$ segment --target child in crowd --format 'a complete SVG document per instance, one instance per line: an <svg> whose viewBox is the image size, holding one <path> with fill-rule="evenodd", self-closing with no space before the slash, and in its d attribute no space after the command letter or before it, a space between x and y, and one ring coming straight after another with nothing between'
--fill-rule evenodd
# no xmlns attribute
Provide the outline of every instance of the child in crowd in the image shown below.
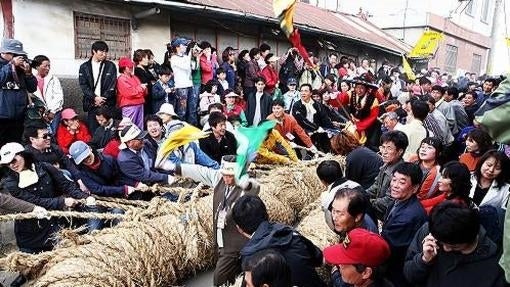
<svg viewBox="0 0 510 287"><path fill-rule="evenodd" d="M289 78L287 82L288 91L282 96L285 104L285 111L289 114L291 110L294 103L300 99L300 95L296 88L297 88L297 80L294 78Z"/></svg>
<svg viewBox="0 0 510 287"><path fill-rule="evenodd" d="M235 117L239 117L239 122L241 126L246 126L247 122L245 114L242 108L239 104L236 103L236 100L239 96L231 90L227 89L224 94L226 106L225 104L225 111L224 113L228 119Z"/></svg>
<svg viewBox="0 0 510 287"><path fill-rule="evenodd" d="M208 113L208 109L210 105L216 103L220 103L221 101L220 96L217 94L218 86L217 82L213 80L209 80L204 87L204 91L200 96L199 109L200 107L199 116L201 117L201 121L199 122L202 122L202 118Z"/></svg>
<svg viewBox="0 0 510 287"><path fill-rule="evenodd" d="M152 111L158 111L163 103L169 103L175 106L175 90L174 86L173 73L171 69L166 67L162 67L159 72L159 79L152 87L151 93L152 95Z"/></svg>

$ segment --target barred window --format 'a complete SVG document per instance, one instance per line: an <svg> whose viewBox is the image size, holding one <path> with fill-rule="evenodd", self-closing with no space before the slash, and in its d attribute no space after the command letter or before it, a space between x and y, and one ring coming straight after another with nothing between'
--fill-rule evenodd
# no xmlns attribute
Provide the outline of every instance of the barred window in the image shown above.
<svg viewBox="0 0 510 287"><path fill-rule="evenodd" d="M447 44L446 47L445 71L452 73L456 72L457 65L458 47L451 45Z"/></svg>
<svg viewBox="0 0 510 287"><path fill-rule="evenodd" d="M465 13L468 15L473 16L473 9L474 1L476 0L467 0L468 2L465 7Z"/></svg>
<svg viewBox="0 0 510 287"><path fill-rule="evenodd" d="M471 71L476 73L478 74L480 73L482 58L482 56L478 54L473 53L472 63L471 70Z"/></svg>
<svg viewBox="0 0 510 287"><path fill-rule="evenodd" d="M110 17L74 12L75 47L75 59L85 59L91 57L91 45L96 41L101 40L106 42L109 48L108 54L110 59L117 60L123 56L129 56L131 53L131 41L130 20L126 19Z"/></svg>

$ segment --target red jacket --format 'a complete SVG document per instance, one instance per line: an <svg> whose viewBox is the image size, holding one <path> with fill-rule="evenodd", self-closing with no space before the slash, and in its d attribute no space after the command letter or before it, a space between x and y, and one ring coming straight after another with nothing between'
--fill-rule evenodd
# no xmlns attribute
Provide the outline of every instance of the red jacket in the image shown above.
<svg viewBox="0 0 510 287"><path fill-rule="evenodd" d="M147 93L147 89L142 87L139 79L135 76L128 76L121 74L117 80L117 102L119 107L131 106L136 105L144 104Z"/></svg>
<svg viewBox="0 0 510 287"><path fill-rule="evenodd" d="M80 121L80 126L76 134L71 134L67 128L61 123L58 127L56 137L57 143L62 149L65 154L68 154L70 145L76 141L82 141L88 143L92 138L90 133L85 123Z"/></svg>
<svg viewBox="0 0 510 287"><path fill-rule="evenodd" d="M107 143L103 149L102 153L105 155L108 155L116 159L117 158L120 151L119 147L121 143L119 139L115 138L113 138Z"/></svg>
<svg viewBox="0 0 510 287"><path fill-rule="evenodd" d="M203 54L200 58L201 79L201 83L204 85L209 81L213 79L213 67L212 58L211 56L211 60L207 60L207 57Z"/></svg>
<svg viewBox="0 0 510 287"><path fill-rule="evenodd" d="M277 83L278 83L279 79L278 72L269 65L268 65L263 68L261 72L261 76L265 79L266 83L264 91L269 92L267 93L273 94Z"/></svg>

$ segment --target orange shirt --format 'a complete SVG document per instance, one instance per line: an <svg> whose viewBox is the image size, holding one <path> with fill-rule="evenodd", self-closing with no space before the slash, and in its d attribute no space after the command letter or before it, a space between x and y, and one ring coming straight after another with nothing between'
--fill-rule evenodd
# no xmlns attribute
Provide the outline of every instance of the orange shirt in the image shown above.
<svg viewBox="0 0 510 287"><path fill-rule="evenodd" d="M459 160L460 163L462 163L466 164L471 173L472 172L475 170L477 164L480 157L477 157L473 156L473 154L469 152L467 152L460 155Z"/></svg>

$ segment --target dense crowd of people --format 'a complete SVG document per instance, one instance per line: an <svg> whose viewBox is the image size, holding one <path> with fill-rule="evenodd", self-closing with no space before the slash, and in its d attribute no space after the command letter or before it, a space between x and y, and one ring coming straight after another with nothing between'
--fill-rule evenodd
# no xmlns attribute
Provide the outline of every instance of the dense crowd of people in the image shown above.
<svg viewBox="0 0 510 287"><path fill-rule="evenodd" d="M414 80L385 60L379 68L374 60L365 57L359 63L347 56L330 53L322 64L312 53L307 63L293 47L278 57L268 44L241 51L229 46L220 53L209 43L176 38L168 44L163 63L158 65L151 50L137 49L133 56L120 58L117 65L108 59L108 44L100 40L91 45L91 58L80 66L79 79L86 116L81 117L73 107L66 107L64 93L58 78L51 73L50 58L41 54L29 60L21 42L13 39L3 39L0 50L0 162L3 166L0 206L3 212L35 212L41 219L17 221L15 231L17 243L21 251L35 253L51 250L55 244L52 235L66 223L54 218L45 219L45 211L69 209L100 212L97 207L79 205L78 200L93 195L148 200L155 196L146 187L153 184L171 185L177 177L186 177L214 188L214 241L218 256L214 277L215 287L231 283L243 271L247 286L327 286L314 270L325 263L331 265L331 286L506 286L504 271L498 264L503 251L503 222L510 192L510 148L504 143L495 142L475 117L504 78L478 78L472 72L456 79L438 69L423 71ZM345 170L335 161L327 160L317 165L317 176L327 189L322 196L325 223L338 235L338 244L321 250L290 226L269 222L266 206L258 196L259 186L256 180L245 175L236 180L236 130L242 127L256 127L268 120L277 122L263 142L254 161L261 163L287 164L329 152L347 157ZM210 133L205 137L176 146L165 159L157 156L165 141L193 127ZM100 228L103 222L91 220L87 224L89 230ZM21 275L12 286L20 286L25 280ZM176 200L176 194L161 195L169 200ZM500 260L508 268L508 255Z"/></svg>

